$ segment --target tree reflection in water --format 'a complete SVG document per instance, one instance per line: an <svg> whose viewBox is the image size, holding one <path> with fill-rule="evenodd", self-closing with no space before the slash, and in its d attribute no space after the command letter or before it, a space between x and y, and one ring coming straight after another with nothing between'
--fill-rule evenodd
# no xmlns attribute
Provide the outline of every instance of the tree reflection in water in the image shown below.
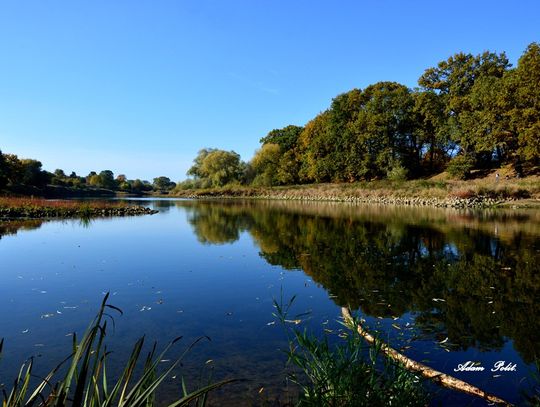
<svg viewBox="0 0 540 407"><path fill-rule="evenodd" d="M540 339L540 272L540 212L486 211L479 212L412 208L365 206L325 203L263 202L248 201L208 202L180 201L175 204L185 208L199 241L209 244L221 244L235 242L242 231L248 231L260 249L260 254L267 262L290 270L301 269L331 294L337 305L359 309L369 316L390 317L414 312L417 327L425 337L447 338L458 349L499 350L509 338L525 362L533 361Z"/></svg>

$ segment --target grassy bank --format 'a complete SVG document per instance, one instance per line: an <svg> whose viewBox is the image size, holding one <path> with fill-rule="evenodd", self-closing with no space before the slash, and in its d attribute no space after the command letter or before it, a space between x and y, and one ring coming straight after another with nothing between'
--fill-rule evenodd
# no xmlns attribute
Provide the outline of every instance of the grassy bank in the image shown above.
<svg viewBox="0 0 540 407"><path fill-rule="evenodd" d="M503 179L497 180L491 177L464 181L437 179L403 181L403 182L385 180L353 183L332 183L271 187L228 186L220 188L184 190L176 191L175 196L194 198L209 198L213 197L228 198L257 198L305 200L351 201L396 204L452 207L475 206L492 206L506 204L530 206L540 206L540 176L532 176L527 178L517 179Z"/></svg>
<svg viewBox="0 0 540 407"><path fill-rule="evenodd" d="M136 206L130 206L124 203L119 202L97 201L81 201L51 200L28 198L0 197L0 218L30 218L34 219L43 218L85 218L109 216L132 216L137 215L152 214L158 212L148 208Z"/></svg>

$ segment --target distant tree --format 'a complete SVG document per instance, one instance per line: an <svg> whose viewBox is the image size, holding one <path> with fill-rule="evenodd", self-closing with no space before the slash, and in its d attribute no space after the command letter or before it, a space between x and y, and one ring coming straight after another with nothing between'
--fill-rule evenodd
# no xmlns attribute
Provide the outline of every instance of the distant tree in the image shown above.
<svg viewBox="0 0 540 407"><path fill-rule="evenodd" d="M187 174L197 178L201 179L205 177L205 175L202 170L203 163L207 156L212 153L219 150L211 148L202 148L198 153L193 162L193 166L188 170Z"/></svg>
<svg viewBox="0 0 540 407"><path fill-rule="evenodd" d="M52 174L42 170L42 164L40 161L32 159L23 159L21 161L23 168L23 177L22 181L24 185L29 185L33 186L40 187L47 185L50 181L52 177Z"/></svg>
<svg viewBox="0 0 540 407"><path fill-rule="evenodd" d="M104 170L100 172L99 177L99 185L103 188L109 189L113 190L117 188L117 184L114 178L114 175L112 171L108 170Z"/></svg>
<svg viewBox="0 0 540 407"><path fill-rule="evenodd" d="M127 181L127 179L126 175L122 174L120 174L116 177L116 181L119 185L120 184Z"/></svg>
<svg viewBox="0 0 540 407"><path fill-rule="evenodd" d="M280 152L279 162L276 168L276 173L271 185L280 184L291 184L299 182L299 174L301 163L301 152L299 146L299 136L305 128L293 125L289 125L281 129L275 129L271 131L259 141L265 146L271 144L279 146Z"/></svg>
<svg viewBox="0 0 540 407"><path fill-rule="evenodd" d="M101 187L101 179L99 175L95 174L93 175L89 175L87 178L87 184L94 187Z"/></svg>
<svg viewBox="0 0 540 407"><path fill-rule="evenodd" d="M169 178L164 176L159 176L161 177L154 178L153 181L153 187L155 190L164 191L168 191L173 189L176 185L173 181L172 183Z"/></svg>
<svg viewBox="0 0 540 407"><path fill-rule="evenodd" d="M66 178L66 176L65 172L61 169L56 169L53 174L54 174L55 177L60 178Z"/></svg>
<svg viewBox="0 0 540 407"><path fill-rule="evenodd" d="M418 90L412 93L414 101L413 113L414 115L414 130L422 157L421 165L425 173L430 174L435 172L442 171L455 144L451 142L446 127L446 120L444 100L441 96L433 91L424 91Z"/></svg>
<svg viewBox="0 0 540 407"><path fill-rule="evenodd" d="M194 165L188 170L188 175L191 175L200 180L204 186L219 187L234 182L240 182L244 172L245 165L240 161L240 157L236 152L213 149L201 149L194 161Z"/></svg>
<svg viewBox="0 0 540 407"><path fill-rule="evenodd" d="M119 183L119 188L121 191L128 192L132 191L132 186L130 182L126 181Z"/></svg>
<svg viewBox="0 0 540 407"><path fill-rule="evenodd" d="M461 149L468 155L474 154L484 147L478 139L478 132L471 131L470 124L474 122L470 115L476 110L471 101L471 94L476 83L487 78L502 78L510 66L505 53L498 54L487 51L479 55L474 56L471 54L459 53L452 56L445 61L440 61L437 67L428 68L419 79L418 83L423 89L432 91L439 95L444 102L445 110L445 120L442 125L449 139L458 144Z"/></svg>
<svg viewBox="0 0 540 407"><path fill-rule="evenodd" d="M303 131L303 127L293 125L289 125L281 129L275 129L271 131L264 137L260 139L261 144L266 144L270 143L279 145L284 153L285 152L293 149L296 147L299 135Z"/></svg>
<svg viewBox="0 0 540 407"><path fill-rule="evenodd" d="M346 163L348 173L355 179L380 177L384 178L395 168L395 174L402 174L406 172L417 173L421 155L421 145L414 130L413 119L414 100L410 90L403 85L393 82L379 82L366 88L362 93L361 107L357 113L355 121L350 125L351 131L355 136L354 146L355 156Z"/></svg>
<svg viewBox="0 0 540 407"><path fill-rule="evenodd" d="M306 182L325 182L330 180L334 172L334 167L332 162L331 153L334 149L332 141L327 137L328 131L330 114L328 110L316 116L315 118L308 122L299 137L299 148L301 152L301 166L299 174L301 181Z"/></svg>
<svg viewBox="0 0 540 407"><path fill-rule="evenodd" d="M7 165L3 154L1 150L0 151L0 189L2 189L6 186L7 182Z"/></svg>
<svg viewBox="0 0 540 407"><path fill-rule="evenodd" d="M135 179L135 180L131 182L131 188L132 192L137 193L143 192L144 186L141 180L139 179Z"/></svg>
<svg viewBox="0 0 540 407"><path fill-rule="evenodd" d="M14 154L4 154L4 159L5 173L7 178L7 182L8 186L12 186L19 185L23 183L24 172L24 168L22 163L18 156Z"/></svg>
<svg viewBox="0 0 540 407"><path fill-rule="evenodd" d="M253 182L254 185L265 186L270 186L279 184L278 175L279 166L282 155L280 146L278 144L270 143L265 143L255 154L250 163L250 165L255 174Z"/></svg>
<svg viewBox="0 0 540 407"><path fill-rule="evenodd" d="M528 47L519 60L517 68L511 77L509 77L509 86L515 102L514 107L510 113L510 121L513 131L518 134L518 146L517 150L518 156L523 160L529 160L536 164L540 163L540 44L533 42Z"/></svg>

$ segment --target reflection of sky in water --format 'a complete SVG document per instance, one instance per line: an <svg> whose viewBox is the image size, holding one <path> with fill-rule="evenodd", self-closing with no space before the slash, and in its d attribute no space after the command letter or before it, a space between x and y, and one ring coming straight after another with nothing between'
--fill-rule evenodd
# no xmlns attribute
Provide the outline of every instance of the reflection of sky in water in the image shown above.
<svg viewBox="0 0 540 407"><path fill-rule="evenodd" d="M285 300L296 294L295 312L312 311L311 325L319 330L323 322L330 321L323 327L337 331L339 310L323 287L301 272L270 265L260 256L262 236L252 237L249 220L239 219L230 231L230 224L219 226L222 220L218 215L207 231L224 239L221 244L204 243L194 234L193 223L197 216L197 208L184 209L181 202L160 201L155 204L161 214L150 216L94 220L87 228L76 221L46 222L40 228L4 236L0 241L0 308L0 336L5 337L5 353L0 368L4 382L7 372L13 377L16 368L27 356L38 355L38 373L43 373L67 353L71 339L68 335L74 330L82 331L95 312L103 293L111 291L111 303L124 310L124 316L115 318L116 329L109 339L118 357L126 357L131 344L144 333L151 342L157 338L162 345L179 335L184 335L187 343L200 335L208 335L213 340L196 348L188 358L184 372L194 372L209 359L214 359L216 377L250 377L252 382L236 386L235 392L250 402L260 401L259 389L263 386L276 393L284 390L284 333L277 324L272 324L273 300L280 297L282 288ZM437 330L420 332L414 325L416 314L407 312L394 318L366 317L370 326L381 328L382 335L397 347L402 347L409 356L449 373L459 363L469 360L480 360L486 367L498 360L520 362L519 374L506 374L494 379L491 374L465 373L457 376L515 400L519 381L526 374L526 367L510 341L504 342L497 351L481 351L473 347L462 350L441 346ZM448 259L458 258L459 250L454 242L445 242L442 251ZM423 241L418 245L420 257L428 257L428 248ZM226 240L231 233L239 238ZM179 383L172 380L168 389ZM267 251L273 246L265 241Z"/></svg>

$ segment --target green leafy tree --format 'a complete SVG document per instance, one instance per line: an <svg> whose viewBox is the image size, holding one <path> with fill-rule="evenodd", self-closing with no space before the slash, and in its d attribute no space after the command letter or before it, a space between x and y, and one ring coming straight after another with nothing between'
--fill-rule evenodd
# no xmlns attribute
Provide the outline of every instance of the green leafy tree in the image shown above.
<svg viewBox="0 0 540 407"><path fill-rule="evenodd" d="M254 185L261 186L270 186L279 184L278 177L278 172L280 161L282 155L280 146L278 144L270 143L265 143L255 154L250 163L251 168L254 170L255 176L253 182Z"/></svg>
<svg viewBox="0 0 540 407"><path fill-rule="evenodd" d="M327 135L329 124L330 115L329 111L325 111L307 123L303 131L300 135L299 145L301 153L302 161L300 172L300 179L304 182L325 182L330 181L334 171L333 164L330 155L334 148Z"/></svg>
<svg viewBox="0 0 540 407"><path fill-rule="evenodd" d="M0 189L2 189L6 186L7 182L7 164L3 154L1 150L0 151Z"/></svg>
<svg viewBox="0 0 540 407"><path fill-rule="evenodd" d="M115 181L113 172L110 170L104 170L100 172L99 177L99 186L106 189L110 189L113 190L117 188L117 182Z"/></svg>
<svg viewBox="0 0 540 407"><path fill-rule="evenodd" d="M299 173L301 165L301 154L299 146L299 138L304 128L299 126L289 125L281 129L275 129L268 133L268 135L259 141L264 145L271 144L278 145L280 149L280 156L272 184L293 184L299 182ZM262 183L267 185L267 182Z"/></svg>
<svg viewBox="0 0 540 407"><path fill-rule="evenodd" d="M293 149L297 146L298 138L302 131L303 131L303 127L293 125L289 125L281 129L275 129L271 131L264 137L260 139L261 144L276 144L280 146L284 152Z"/></svg>
<svg viewBox="0 0 540 407"><path fill-rule="evenodd" d="M357 157L354 168L349 169L356 178L363 178L386 177L388 167L401 167L413 173L418 172L421 153L421 146L413 127L413 116L414 100L410 90L403 85L393 82L380 82L365 89L362 96L362 106L352 127L356 137L356 143L362 147L357 153Z"/></svg>
<svg viewBox="0 0 540 407"><path fill-rule="evenodd" d="M135 180L131 182L131 188L132 192L136 193L140 193L144 190L144 186L143 182L139 179L135 179Z"/></svg>
<svg viewBox="0 0 540 407"><path fill-rule="evenodd" d="M170 178L163 176L159 176L161 177L154 178L153 181L153 186L155 190L164 191L168 191L172 189L177 185L169 179Z"/></svg>
<svg viewBox="0 0 540 407"><path fill-rule="evenodd" d="M421 152L421 166L424 173L431 174L443 170L449 156L449 152L455 147L449 138L445 126L446 122L444 101L441 96L433 91L424 91L418 90L412 93L414 100L414 105L413 109L414 119L414 130L420 152Z"/></svg>
<svg viewBox="0 0 540 407"><path fill-rule="evenodd" d="M512 130L518 134L518 145L517 152L519 157L524 160L529 160L538 165L540 158L540 45L537 43L531 43L519 60L517 68L509 78L509 85L513 94L515 102L514 107L510 113L510 121Z"/></svg>
<svg viewBox="0 0 540 407"><path fill-rule="evenodd" d="M94 187L100 187L101 185L101 179L99 175L95 174L91 175L90 174L87 178L87 184Z"/></svg>
<svg viewBox="0 0 540 407"><path fill-rule="evenodd" d="M502 78L510 66L507 58L504 53L499 54L487 51L479 55L474 56L471 54L459 53L452 56L445 61L441 61L436 67L428 68L419 79L419 85L426 90L430 90L440 95L444 102L446 119L442 126L449 139L457 143L464 152L470 155L480 151L484 147L478 139L478 132L472 131L470 127L471 121L469 117L475 109L471 102L471 93L476 82L485 78Z"/></svg>
<svg viewBox="0 0 540 407"><path fill-rule="evenodd" d="M239 156L236 152L213 149L201 149L194 161L194 165L188 170L188 175L191 175L200 180L203 187L217 187L236 182L240 182L244 174L245 166L241 161Z"/></svg>

